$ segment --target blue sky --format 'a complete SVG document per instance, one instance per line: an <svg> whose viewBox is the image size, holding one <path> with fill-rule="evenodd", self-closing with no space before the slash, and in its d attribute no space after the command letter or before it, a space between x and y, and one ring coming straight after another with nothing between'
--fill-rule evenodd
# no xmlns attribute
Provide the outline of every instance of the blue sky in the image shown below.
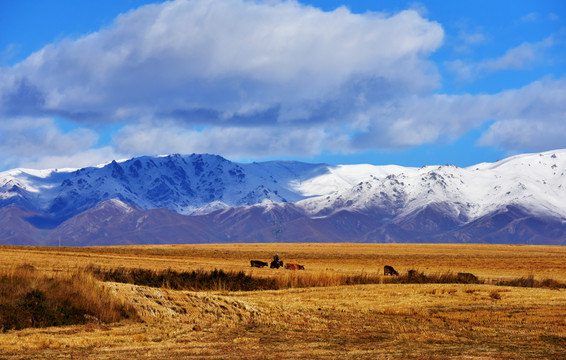
<svg viewBox="0 0 566 360"><path fill-rule="evenodd" d="M215 153L239 162L285 159L338 164L363 163L417 166L448 163L463 166L492 161L518 153L566 148L566 1L305 1L181 0L169 2L140 1L9 0L0 2L0 171L11 168L80 167L133 156L175 153Z"/></svg>

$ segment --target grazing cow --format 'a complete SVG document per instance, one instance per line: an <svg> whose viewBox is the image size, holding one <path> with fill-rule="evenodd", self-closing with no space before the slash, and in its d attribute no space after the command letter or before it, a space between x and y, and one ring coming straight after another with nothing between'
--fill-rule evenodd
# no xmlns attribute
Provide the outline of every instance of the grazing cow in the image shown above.
<svg viewBox="0 0 566 360"><path fill-rule="evenodd" d="M399 273L391 266L388 265L384 266L384 276L389 275L394 276L392 275L399 276Z"/></svg>
<svg viewBox="0 0 566 360"><path fill-rule="evenodd" d="M303 265L295 264L291 264L287 263L286 265L285 263L285 269L290 270L304 270L304 266Z"/></svg>
<svg viewBox="0 0 566 360"><path fill-rule="evenodd" d="M479 280L476 276L471 273L459 273L458 272L457 277L460 282L473 283L475 283L479 281Z"/></svg>
<svg viewBox="0 0 566 360"><path fill-rule="evenodd" d="M250 263L251 267L256 267L260 268L268 266L268 263L263 261L255 260L250 260Z"/></svg>
<svg viewBox="0 0 566 360"><path fill-rule="evenodd" d="M275 260L270 263L270 268L274 268L279 269L277 268L283 267L283 261L275 261Z"/></svg>

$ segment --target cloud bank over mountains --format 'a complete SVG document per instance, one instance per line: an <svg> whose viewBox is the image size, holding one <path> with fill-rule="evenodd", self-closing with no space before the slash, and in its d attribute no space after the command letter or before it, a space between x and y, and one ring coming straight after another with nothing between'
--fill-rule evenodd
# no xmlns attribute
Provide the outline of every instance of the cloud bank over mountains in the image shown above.
<svg viewBox="0 0 566 360"><path fill-rule="evenodd" d="M387 14L372 12L356 14L343 7L328 12L293 1L178 0L141 7L121 15L108 27L79 38L67 38L49 45L13 66L0 68L0 132L5 140L0 146L4 165L51 166L82 157L82 166L98 163L105 157L119 158L138 154L212 152L234 157L315 155L323 151L350 153L361 150L400 149L454 138L489 122L493 123L480 139L480 144L514 151L519 149L536 150L566 146L566 141L557 135L565 133L566 79L544 78L522 87L491 94L447 94L442 92L442 80L438 66L430 56L444 44L443 25L426 18L414 9ZM548 41L511 49L499 59L476 65L474 72L500 71L518 62L527 63L538 57L536 52L554 44ZM100 135L100 128L119 127L109 142ZM69 128L62 127L58 118L73 123Z"/></svg>

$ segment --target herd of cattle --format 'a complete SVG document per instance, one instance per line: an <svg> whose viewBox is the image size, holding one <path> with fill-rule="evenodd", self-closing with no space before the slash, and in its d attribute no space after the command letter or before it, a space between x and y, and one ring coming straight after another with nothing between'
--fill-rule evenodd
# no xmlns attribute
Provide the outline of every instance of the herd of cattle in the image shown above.
<svg viewBox="0 0 566 360"><path fill-rule="evenodd" d="M274 260L269 264L270 268L274 268L277 269L283 267L288 270L304 270L304 265L288 263L283 266L283 261L278 261ZM392 266L386 265L384 268L384 275L399 276L399 274ZM255 267L262 268L268 266L268 263L263 261L257 260L250 260L251 267ZM417 272L414 270L409 270L409 277L411 274L411 272Z"/></svg>
<svg viewBox="0 0 566 360"><path fill-rule="evenodd" d="M269 264L270 268L274 268L277 269L281 267L284 267L285 269L292 270L304 270L304 265L286 263L288 264L283 265L283 261L276 261L274 260ZM268 266L268 263L263 261L255 260L250 260L251 267L255 267L262 268Z"/></svg>
<svg viewBox="0 0 566 360"><path fill-rule="evenodd" d="M274 260L269 264L266 262L258 260L250 260L251 267L263 268L269 265L273 270L273 268L277 269L283 267L288 270L304 270L304 265L288 263L283 266L283 261L278 261ZM392 266L386 265L384 268L384 275L399 276L399 274ZM417 272L414 270L409 270L409 277L411 274L411 272Z"/></svg>
<svg viewBox="0 0 566 360"><path fill-rule="evenodd" d="M250 260L251 267L256 267L261 268L265 267L269 265L272 268L279 269L277 268L283 267L283 261L273 261L269 264L267 262L256 260ZM457 273L457 276L460 281L471 282L477 282L478 278L474 275L470 273ZM392 266L386 265L384 268L384 276L399 276L399 273ZM304 266L297 264L288 263L284 265L284 269L291 270L304 270ZM423 275L414 270L408 270L408 278L416 278Z"/></svg>

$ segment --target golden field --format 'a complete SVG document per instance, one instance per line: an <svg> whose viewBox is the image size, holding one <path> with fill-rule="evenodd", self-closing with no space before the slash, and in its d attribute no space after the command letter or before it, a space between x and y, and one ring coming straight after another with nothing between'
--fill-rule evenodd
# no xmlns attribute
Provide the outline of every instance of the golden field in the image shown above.
<svg viewBox="0 0 566 360"><path fill-rule="evenodd" d="M550 278L566 284L566 247L538 246L420 244L224 244L216 245L143 246L86 248L0 247L0 273L10 273L23 266L33 268L39 276L70 276L75 279L89 265L111 270L118 267L181 271L221 269L227 271L243 271L254 277L275 278L291 287L287 289L240 292L231 292L220 289L212 291L185 291L110 282L98 283L106 296L135 310L137 318L108 323L95 320L85 325L10 330L0 333L0 359L298 359L566 359L566 289L508 287L492 285L497 280L532 276L539 280ZM342 275L367 275L380 280L384 265L391 265L403 275L411 268L429 274L468 272L475 274L487 284L396 284L338 285ZM276 251L284 262L304 264L306 271L249 268L249 259L269 261Z"/></svg>

